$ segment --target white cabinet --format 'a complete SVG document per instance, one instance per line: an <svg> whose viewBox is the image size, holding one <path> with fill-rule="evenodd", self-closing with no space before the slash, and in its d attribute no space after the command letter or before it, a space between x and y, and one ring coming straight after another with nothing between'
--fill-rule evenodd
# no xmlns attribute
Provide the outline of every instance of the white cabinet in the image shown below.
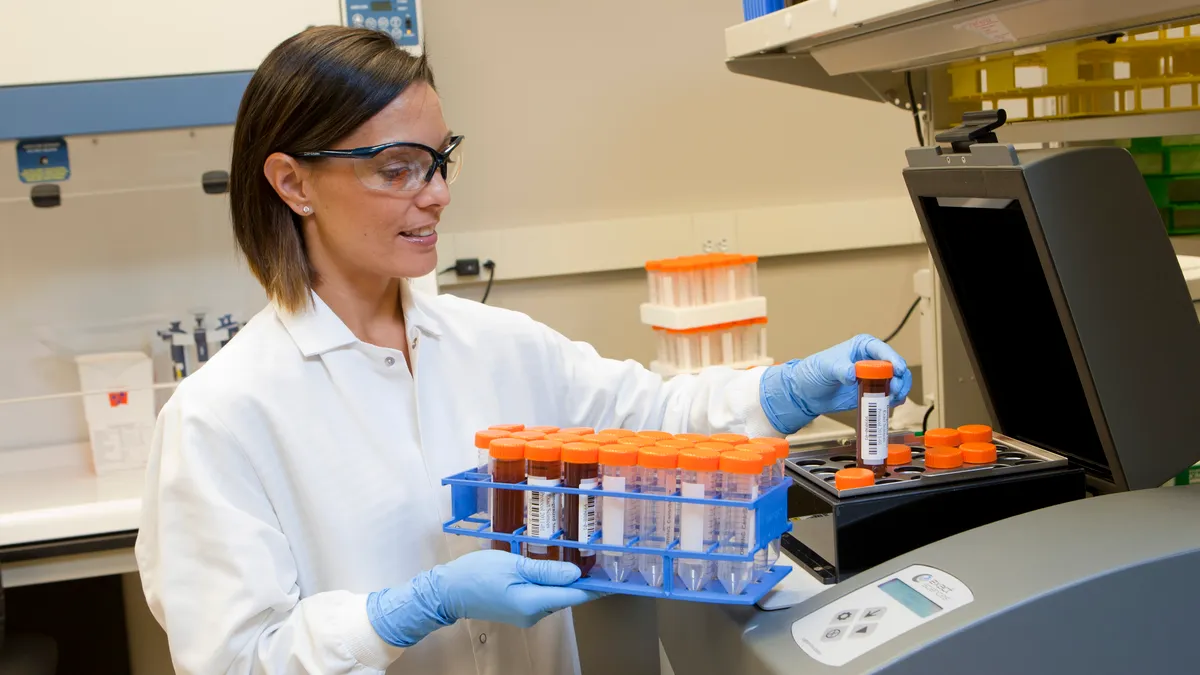
<svg viewBox="0 0 1200 675"><path fill-rule="evenodd" d="M338 0L191 0L183 2L136 2L132 0L21 0L4 3L0 15L0 86L73 82L253 70L276 44L311 25L340 24L343 3Z"/></svg>

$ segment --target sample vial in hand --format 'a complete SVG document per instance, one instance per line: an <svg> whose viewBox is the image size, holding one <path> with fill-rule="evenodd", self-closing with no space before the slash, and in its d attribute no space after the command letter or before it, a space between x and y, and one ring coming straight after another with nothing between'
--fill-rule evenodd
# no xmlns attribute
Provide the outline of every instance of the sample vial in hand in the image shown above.
<svg viewBox="0 0 1200 675"><path fill-rule="evenodd" d="M894 372L893 365L887 361L861 361L854 364L858 383L859 409L857 435L856 466L871 470L877 478L885 476L888 451L888 432L891 394L890 385Z"/></svg>

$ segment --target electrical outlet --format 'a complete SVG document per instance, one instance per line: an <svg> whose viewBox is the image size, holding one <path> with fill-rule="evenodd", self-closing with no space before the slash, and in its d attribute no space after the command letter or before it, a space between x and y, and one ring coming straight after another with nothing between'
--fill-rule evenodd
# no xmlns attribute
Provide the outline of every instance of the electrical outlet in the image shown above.
<svg viewBox="0 0 1200 675"><path fill-rule="evenodd" d="M478 276L480 273L480 262L478 258L469 258L465 259L456 259L454 270L457 276Z"/></svg>
<svg viewBox="0 0 1200 675"><path fill-rule="evenodd" d="M718 239L706 239L702 247L704 253L721 252L729 252L729 242L727 238L720 238Z"/></svg>

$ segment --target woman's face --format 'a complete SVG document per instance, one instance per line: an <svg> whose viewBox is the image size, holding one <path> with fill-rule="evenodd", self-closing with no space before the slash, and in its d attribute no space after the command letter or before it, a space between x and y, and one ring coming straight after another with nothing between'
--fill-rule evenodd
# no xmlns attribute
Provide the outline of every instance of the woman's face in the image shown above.
<svg viewBox="0 0 1200 675"><path fill-rule="evenodd" d="M341 278L412 278L424 275L437 268L436 229L443 209L450 203L450 191L440 171L415 191L403 192L382 186L383 180L371 180L382 176L392 179L396 173L393 165L363 165L361 160L328 158L303 164L300 169L306 201L312 212L306 215L300 206L309 257L319 276L327 278L334 270ZM413 83L388 106L331 149L350 149L400 141L419 143L438 150L444 149L450 137L437 93L425 83Z"/></svg>

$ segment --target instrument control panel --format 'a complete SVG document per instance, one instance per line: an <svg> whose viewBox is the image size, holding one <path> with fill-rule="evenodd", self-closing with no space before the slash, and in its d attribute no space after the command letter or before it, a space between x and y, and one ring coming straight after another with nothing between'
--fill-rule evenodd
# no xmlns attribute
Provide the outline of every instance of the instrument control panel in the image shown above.
<svg viewBox="0 0 1200 675"><path fill-rule="evenodd" d="M380 31L391 36L398 45L419 52L421 45L421 25L419 19L419 8L417 0L345 0L345 23L349 26Z"/></svg>
<svg viewBox="0 0 1200 675"><path fill-rule="evenodd" d="M965 584L946 572L927 566L913 565L885 578L873 581L796 621L792 626L792 636L799 646L814 659L829 666L841 666L896 637L973 601L973 594Z"/></svg>

